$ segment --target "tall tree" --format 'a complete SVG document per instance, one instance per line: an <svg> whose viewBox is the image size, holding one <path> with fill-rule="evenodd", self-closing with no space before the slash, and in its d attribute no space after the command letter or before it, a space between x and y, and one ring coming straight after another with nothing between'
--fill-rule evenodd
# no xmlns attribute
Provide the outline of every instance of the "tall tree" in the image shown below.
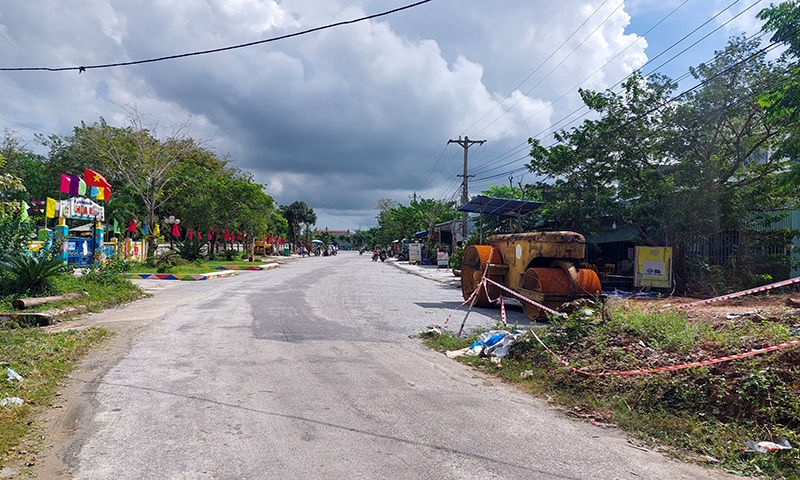
<svg viewBox="0 0 800 480"><path fill-rule="evenodd" d="M289 205L282 205L278 208L281 214L288 222L290 241L295 244L301 239L302 229L303 226L309 227L317 222L317 214L303 201L296 201Z"/></svg>
<svg viewBox="0 0 800 480"><path fill-rule="evenodd" d="M776 67L767 61L756 43L737 36L710 62L690 70L701 86L677 98L670 97L676 85L666 77L653 76L646 79L637 74L625 82L621 93L580 91L584 101L599 116L570 131L561 131L556 134L557 145L546 148L533 140L529 168L536 173L552 177L555 181L538 183L545 206L544 214L557 225L589 233L597 231L601 218L609 216L640 230L644 238L674 247L676 277L679 289L683 289L686 280L685 257L688 246L709 235L726 229L747 230L769 223L773 210L788 206L798 198L795 193L777 188L776 179L786 167L785 159L767 154L791 126L787 121L771 118L759 98L776 76Z"/></svg>
<svg viewBox="0 0 800 480"><path fill-rule="evenodd" d="M134 107L126 107L129 126L122 128L108 126L103 119L97 124L76 129L76 135L83 135L88 145L96 156L107 162L125 181L141 199L146 211L145 224L152 232L158 219L157 213L175 190L170 190L176 181L175 168L179 162L201 146L189 136L189 122L174 126L159 139L154 131L159 130L158 125L147 126L143 115ZM151 235L149 251L151 255L155 252L156 239Z"/></svg>

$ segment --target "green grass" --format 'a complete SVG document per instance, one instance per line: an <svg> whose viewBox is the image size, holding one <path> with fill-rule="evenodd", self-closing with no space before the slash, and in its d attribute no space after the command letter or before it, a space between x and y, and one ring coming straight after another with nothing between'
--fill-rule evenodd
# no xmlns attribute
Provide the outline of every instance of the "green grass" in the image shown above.
<svg viewBox="0 0 800 480"><path fill-rule="evenodd" d="M746 475L758 475L775 479L800 478L800 347L796 346L758 356L697 368L653 374L613 377L588 377L563 367L529 335L515 344L500 367L483 358L463 357L459 359L565 406L572 411L588 412L585 417L614 424L644 440L671 448L674 455L686 460L701 462L710 457L718 460L721 468ZM537 330L537 334L572 366L594 372L627 370L688 363L774 345L798 337L799 318L790 316L713 324L691 320L681 313L651 314L621 304L608 308L605 321L600 314L589 318L572 317ZM454 350L471 345L476 337L460 338L445 334L425 337L426 345L439 351ZM794 449L766 454L746 452L745 441L776 440L781 437L788 439Z"/></svg>
<svg viewBox="0 0 800 480"><path fill-rule="evenodd" d="M7 288L4 295L0 297L0 312L10 312L14 311L11 301L15 298L23 298L63 294L77 292L88 292L87 296L79 299L69 300L62 300L31 308L25 310L25 312L39 312L54 309L60 309L78 305L85 306L89 312L98 311L106 308L135 300L142 295L142 291L135 284L121 277L117 271L110 269L91 270L81 277L76 277L70 273L58 276L49 280L49 286L47 290L38 295L14 292Z"/></svg>
<svg viewBox="0 0 800 480"><path fill-rule="evenodd" d="M0 381L0 399L8 397L18 397L24 400L23 406L10 406L0 407L0 466L5 465L12 457L22 455L17 447L29 432L36 414L51 404L53 398L62 381L72 370L76 361L86 352L106 336L107 332L101 329L93 328L85 330L54 333L46 333L36 328L29 328L0 331L0 365L2 369ZM6 381L6 368L10 368L22 376L25 381Z"/></svg>
<svg viewBox="0 0 800 480"><path fill-rule="evenodd" d="M216 271L218 267L229 265L259 265L266 262L251 262L240 260L225 261L225 260L218 261L197 261L187 265L179 265L168 269L168 273L183 274L198 274ZM131 267L131 272L136 273L163 273L158 271L157 267L144 264L138 264Z"/></svg>

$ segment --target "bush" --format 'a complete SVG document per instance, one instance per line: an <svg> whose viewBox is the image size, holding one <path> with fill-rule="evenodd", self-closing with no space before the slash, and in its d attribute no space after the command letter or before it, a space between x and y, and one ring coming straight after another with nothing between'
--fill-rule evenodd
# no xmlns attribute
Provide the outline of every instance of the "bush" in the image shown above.
<svg viewBox="0 0 800 480"><path fill-rule="evenodd" d="M217 253L217 259L228 261L238 260L242 258L242 252L234 249L226 249Z"/></svg>
<svg viewBox="0 0 800 480"><path fill-rule="evenodd" d="M182 258L176 251L169 250L151 258L148 262L149 265L156 268L158 273L167 273L172 270L173 267L181 265L188 265L189 263L187 260Z"/></svg>
<svg viewBox="0 0 800 480"><path fill-rule="evenodd" d="M203 251L206 243L202 240L191 239L191 240L187 239L181 242L176 242L175 247L180 257L190 262L203 258L204 254Z"/></svg>
<svg viewBox="0 0 800 480"><path fill-rule="evenodd" d="M50 280L71 271L70 267L57 256L53 254L53 249L44 249L39 252L25 252L18 250L7 253L0 260L0 268L4 275L10 275L13 282L4 286L10 289L9 293L14 294L32 293L37 294L44 293L50 289Z"/></svg>

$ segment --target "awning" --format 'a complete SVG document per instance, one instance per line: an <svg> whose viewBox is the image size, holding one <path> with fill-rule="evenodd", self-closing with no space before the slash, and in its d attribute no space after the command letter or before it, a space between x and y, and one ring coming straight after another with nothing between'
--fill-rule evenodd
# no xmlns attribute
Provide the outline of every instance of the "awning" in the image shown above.
<svg viewBox="0 0 800 480"><path fill-rule="evenodd" d="M543 205L543 202L490 197L481 195L475 197L466 204L463 205L457 210L465 212L492 215L522 215L533 212Z"/></svg>

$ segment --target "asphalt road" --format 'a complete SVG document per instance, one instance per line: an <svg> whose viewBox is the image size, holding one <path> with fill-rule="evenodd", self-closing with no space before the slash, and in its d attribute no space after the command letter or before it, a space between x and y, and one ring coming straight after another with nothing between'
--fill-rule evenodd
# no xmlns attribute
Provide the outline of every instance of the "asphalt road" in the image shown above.
<svg viewBox="0 0 800 480"><path fill-rule="evenodd" d="M350 252L335 256L300 259L270 271L241 273L235 277L204 282L148 282L155 295L130 305L91 316L86 323L106 326L120 333L109 346L84 361L64 393L64 407L51 412L47 435L56 439L42 460L40 476L81 479L396 479L671 479L729 478L718 472L676 462L632 446L621 434L568 418L546 403L424 347L414 335L430 323L441 323L461 301L460 290ZM470 315L467 328L494 324L499 313L487 309ZM523 318L521 311L510 311L511 321ZM457 312L451 321L459 323L464 316Z"/></svg>

